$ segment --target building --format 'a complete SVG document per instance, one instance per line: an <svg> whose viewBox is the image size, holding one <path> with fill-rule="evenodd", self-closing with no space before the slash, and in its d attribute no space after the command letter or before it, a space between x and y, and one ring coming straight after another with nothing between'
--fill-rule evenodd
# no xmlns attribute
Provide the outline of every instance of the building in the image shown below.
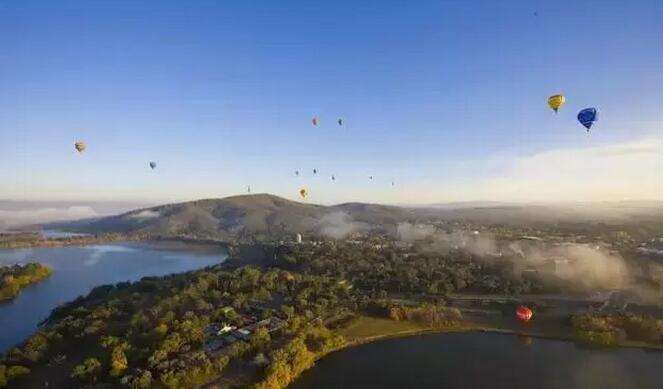
<svg viewBox="0 0 663 389"><path fill-rule="evenodd" d="M540 279L540 275L538 270L533 268L528 268L521 271L521 278L525 280L532 281L539 281Z"/></svg>
<svg viewBox="0 0 663 389"><path fill-rule="evenodd" d="M569 279L572 275L572 269L570 261L568 259L559 257L561 258L551 258L546 261L544 265L545 270L546 274L549 274L562 279Z"/></svg>
<svg viewBox="0 0 663 389"><path fill-rule="evenodd" d="M237 339L248 340L249 340L251 333L252 332L245 328L244 328L236 330L232 334L232 336Z"/></svg>
<svg viewBox="0 0 663 389"><path fill-rule="evenodd" d="M221 336L231 332L232 331L236 329L236 327L235 326L231 326L227 324L224 323L218 330L217 333L218 336Z"/></svg>

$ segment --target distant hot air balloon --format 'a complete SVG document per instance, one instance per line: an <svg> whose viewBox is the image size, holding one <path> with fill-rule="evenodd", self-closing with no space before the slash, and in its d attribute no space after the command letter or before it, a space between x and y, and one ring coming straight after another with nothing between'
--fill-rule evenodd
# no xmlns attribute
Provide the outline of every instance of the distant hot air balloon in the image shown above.
<svg viewBox="0 0 663 389"><path fill-rule="evenodd" d="M516 316L521 322L525 323L531 320L531 319L533 315L533 311L529 308L525 306L522 305L517 307L516 312Z"/></svg>
<svg viewBox="0 0 663 389"><path fill-rule="evenodd" d="M298 177L299 175L299 171L297 170L296 169L295 173Z"/></svg>
<svg viewBox="0 0 663 389"><path fill-rule="evenodd" d="M373 178L372 174L371 176L368 177L370 181L371 180L373 179Z"/></svg>
<svg viewBox="0 0 663 389"><path fill-rule="evenodd" d="M555 94L557 95L553 95L548 98L548 104L550 107L552 109L557 113L559 109L565 102L565 96L564 96L560 94Z"/></svg>
<svg viewBox="0 0 663 389"><path fill-rule="evenodd" d="M392 187L395 186L395 182L392 181L391 184Z"/></svg>
<svg viewBox="0 0 663 389"><path fill-rule="evenodd" d="M317 174L317 169L314 168L313 170L313 174Z"/></svg>
<svg viewBox="0 0 663 389"><path fill-rule="evenodd" d="M301 188L299 191L299 195L304 199L308 196L308 192L305 188Z"/></svg>
<svg viewBox="0 0 663 389"><path fill-rule="evenodd" d="M332 176L330 177L332 181L335 181L335 176L334 175L330 175Z"/></svg>
<svg viewBox="0 0 663 389"><path fill-rule="evenodd" d="M80 153L81 153L86 150L86 144L82 142L76 142L75 145L75 149Z"/></svg>
<svg viewBox="0 0 663 389"><path fill-rule="evenodd" d="M318 126L318 125L320 121L320 119L316 116L312 118L312 123L314 126Z"/></svg>
<svg viewBox="0 0 663 389"><path fill-rule="evenodd" d="M592 126L598 119L598 113L597 109L592 107L593 108L587 108L583 109L578 113L577 118L580 123L586 128L588 132Z"/></svg>
<svg viewBox="0 0 663 389"><path fill-rule="evenodd" d="M149 163L149 165L151 169L155 169L157 165L156 162L153 161Z"/></svg>
<svg viewBox="0 0 663 389"><path fill-rule="evenodd" d="M342 118L338 118L337 122L339 126L343 126L343 120Z"/></svg>

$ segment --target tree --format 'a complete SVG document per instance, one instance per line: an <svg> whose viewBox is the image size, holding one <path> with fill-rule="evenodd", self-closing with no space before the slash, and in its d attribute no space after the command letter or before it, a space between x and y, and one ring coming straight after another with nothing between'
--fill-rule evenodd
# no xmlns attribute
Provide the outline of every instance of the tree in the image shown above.
<svg viewBox="0 0 663 389"><path fill-rule="evenodd" d="M101 364L98 359L93 357L90 357L85 360L83 364L75 366L71 373L72 378L77 378L86 381L95 382L98 374L101 368Z"/></svg>
<svg viewBox="0 0 663 389"><path fill-rule="evenodd" d="M7 384L7 379L5 374L6 370L6 368L4 365L0 365L0 388L2 388L6 386Z"/></svg>
<svg viewBox="0 0 663 389"><path fill-rule="evenodd" d="M295 311L294 307L285 305L284 304L281 308L281 310L286 317L287 318L289 319L294 317L295 315Z"/></svg>
<svg viewBox="0 0 663 389"><path fill-rule="evenodd" d="M26 375L30 373L30 369L27 368L23 366L17 365L16 366L12 366L7 369L5 374L6 374L7 381L10 381L16 378Z"/></svg>
<svg viewBox="0 0 663 389"><path fill-rule="evenodd" d="M128 365L127 357L124 352L125 348L123 345L119 345L114 347L111 354L111 365L110 376L116 377L120 375L127 369Z"/></svg>
<svg viewBox="0 0 663 389"><path fill-rule="evenodd" d="M250 345L257 349L261 349L270 342L271 338L268 329L265 327L259 327L252 335L250 339Z"/></svg>
<svg viewBox="0 0 663 389"><path fill-rule="evenodd" d="M37 333L29 339L24 347L24 353L26 357L31 361L36 362L42 355L46 350L48 346L48 342L46 337L41 333Z"/></svg>
<svg viewBox="0 0 663 389"><path fill-rule="evenodd" d="M133 389L150 389L152 382L152 375L150 371L147 370L143 371L131 381L130 387Z"/></svg>

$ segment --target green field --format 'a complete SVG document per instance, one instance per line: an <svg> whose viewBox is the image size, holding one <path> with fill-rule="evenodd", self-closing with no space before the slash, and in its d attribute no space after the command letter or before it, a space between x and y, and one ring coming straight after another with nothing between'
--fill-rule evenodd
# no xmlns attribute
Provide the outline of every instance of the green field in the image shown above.
<svg viewBox="0 0 663 389"><path fill-rule="evenodd" d="M359 316L353 320L345 327L337 330L337 333L343 336L348 343L362 342L381 337L397 336L417 333L434 330L432 327L409 321L396 321L388 319L365 316Z"/></svg>

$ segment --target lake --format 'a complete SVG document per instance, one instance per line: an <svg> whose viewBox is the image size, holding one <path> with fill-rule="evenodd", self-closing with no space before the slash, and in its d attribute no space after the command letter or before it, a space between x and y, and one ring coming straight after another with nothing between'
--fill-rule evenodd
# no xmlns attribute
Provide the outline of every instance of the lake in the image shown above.
<svg viewBox="0 0 663 389"><path fill-rule="evenodd" d="M512 335L473 332L469 333L444 333L386 340L346 349L323 358L314 368L304 373L289 389L376 389L419 388L528 389L534 388L547 389L636 389L661 388L663 380L663 352L645 351L641 349L623 349L606 350L587 348L568 341L532 338L523 338Z"/></svg>
<svg viewBox="0 0 663 389"><path fill-rule="evenodd" d="M47 317L53 308L87 293L94 287L104 284L112 284L124 281L135 281L147 276L157 276L194 270L222 262L226 257L226 252L216 246L187 244L172 242L161 242L157 243L122 243L118 244L45 248L0 250L0 265L10 265L18 263L35 262L45 263L54 269L54 274L48 279L25 288L15 300L0 304L0 352L22 341L36 330L38 323Z"/></svg>

